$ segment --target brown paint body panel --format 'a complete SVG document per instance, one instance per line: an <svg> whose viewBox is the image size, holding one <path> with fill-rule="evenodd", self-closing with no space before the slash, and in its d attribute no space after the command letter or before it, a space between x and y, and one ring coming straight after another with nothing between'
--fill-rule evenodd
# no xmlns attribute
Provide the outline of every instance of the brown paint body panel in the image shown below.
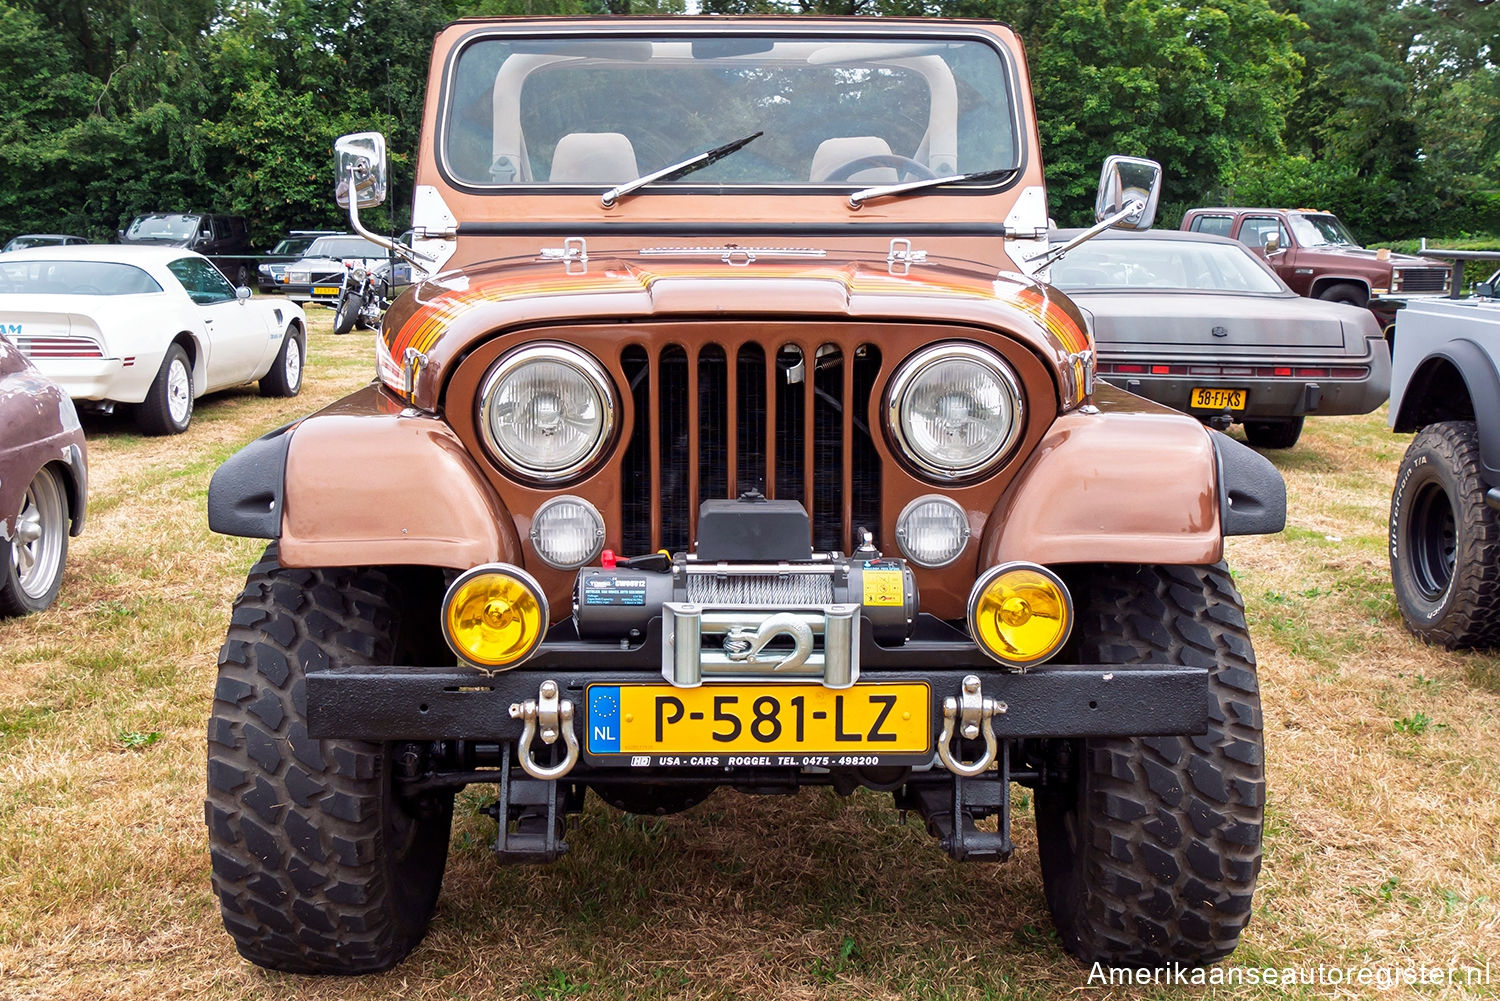
<svg viewBox="0 0 1500 1001"><path fill-rule="evenodd" d="M1066 414L1054 422L990 517L981 549L983 567L1014 560L1029 560L1044 564L1138 562L1148 564L1211 564L1222 558L1223 545L1219 509L1216 458L1209 432L1196 420L1102 385L1096 397L1099 413Z"/></svg>
<svg viewBox="0 0 1500 1001"><path fill-rule="evenodd" d="M452 430L440 419L408 410L382 389L371 385L301 422L293 431L288 453L280 555L283 565L301 567L365 565L426 565L461 569L496 560L519 562L520 550L511 517Z"/></svg>

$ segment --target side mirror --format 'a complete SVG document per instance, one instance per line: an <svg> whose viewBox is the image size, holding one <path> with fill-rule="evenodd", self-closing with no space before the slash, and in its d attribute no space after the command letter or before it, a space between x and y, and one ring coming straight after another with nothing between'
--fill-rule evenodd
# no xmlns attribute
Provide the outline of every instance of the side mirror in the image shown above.
<svg viewBox="0 0 1500 1001"><path fill-rule="evenodd" d="M382 204L386 198L388 171L384 138L380 133L366 132L342 136L334 144L336 172L336 200L340 207L350 208L350 185L354 190L357 208L369 208Z"/></svg>
<svg viewBox="0 0 1500 1001"><path fill-rule="evenodd" d="M1101 173L1095 209L1096 221L1102 223L1111 218L1110 228L1141 231L1150 229L1154 221L1160 195L1162 172L1159 163L1148 159L1115 155L1106 158Z"/></svg>
<svg viewBox="0 0 1500 1001"><path fill-rule="evenodd" d="M235 289L237 300L244 301L250 299L252 294L250 288L241 286Z"/></svg>
<svg viewBox="0 0 1500 1001"><path fill-rule="evenodd" d="M1267 255L1278 253L1281 249L1280 242L1279 233L1274 232L1266 234L1264 241L1264 250Z"/></svg>

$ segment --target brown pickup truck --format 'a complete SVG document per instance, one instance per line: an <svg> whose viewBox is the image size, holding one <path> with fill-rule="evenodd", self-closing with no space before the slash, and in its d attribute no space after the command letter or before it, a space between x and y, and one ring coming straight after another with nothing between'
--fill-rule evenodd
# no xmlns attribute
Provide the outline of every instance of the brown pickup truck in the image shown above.
<svg viewBox="0 0 1500 1001"><path fill-rule="evenodd" d="M208 513L215 531L271 540L234 605L209 724L207 820L222 918L242 955L263 966L302 972L361 972L393 966L423 938L442 879L455 791L488 785L500 862L548 862L566 851L565 824L590 792L620 810L661 815L693 807L719 786L763 793L815 785L889 792L956 859L1000 861L1011 855L1011 783L1032 788L1046 897L1065 947L1089 963L1205 963L1229 954L1249 916L1260 856L1264 779L1255 661L1239 595L1223 561L1224 536L1281 529L1284 485L1263 457L1190 418L1098 382L1086 316L1045 280L1049 263L1109 226L1149 227L1161 182L1154 162L1110 157L1102 173L1094 230L1052 246L1037 130L1021 43L1007 27L972 20L679 18L658 20L462 20L437 35L416 168L412 259L424 274L390 309L374 339L378 380L339 403L252 442L214 475ZM367 132L336 144L337 187L352 216L385 197L385 143Z"/></svg>
<svg viewBox="0 0 1500 1001"><path fill-rule="evenodd" d="M1393 321L1396 310L1411 298L1446 296L1449 291L1449 269L1426 258L1364 248L1358 243L1333 213L1306 209L1233 208L1193 208L1185 214L1180 229L1237 239L1260 255L1292 290L1303 296L1370 307L1384 327Z"/></svg>

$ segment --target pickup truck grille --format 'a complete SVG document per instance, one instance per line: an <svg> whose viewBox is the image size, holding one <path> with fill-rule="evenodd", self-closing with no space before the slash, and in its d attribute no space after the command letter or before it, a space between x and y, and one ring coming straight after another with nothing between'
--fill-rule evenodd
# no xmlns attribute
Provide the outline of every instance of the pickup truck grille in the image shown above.
<svg viewBox="0 0 1500 1001"><path fill-rule="evenodd" d="M1404 268L1400 271L1402 278L1400 292L1405 293L1446 293L1449 271L1445 268Z"/></svg>
<svg viewBox="0 0 1500 1001"><path fill-rule="evenodd" d="M622 471L622 546L625 556L661 550L689 551L696 537L698 506L704 499L733 498L754 490L770 498L798 500L810 512L814 551L852 551L856 529L868 529L879 543L881 469L867 419L881 363L875 346L810 341L773 347L752 341L706 344L692 350L670 345L654 355L641 346L628 346L621 355L634 414L634 429L626 449Z"/></svg>

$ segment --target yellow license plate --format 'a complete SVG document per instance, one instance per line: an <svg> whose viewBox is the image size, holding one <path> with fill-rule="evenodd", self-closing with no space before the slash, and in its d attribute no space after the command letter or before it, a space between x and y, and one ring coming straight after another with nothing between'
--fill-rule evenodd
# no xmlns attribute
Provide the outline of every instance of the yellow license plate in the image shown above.
<svg viewBox="0 0 1500 1001"><path fill-rule="evenodd" d="M589 685L587 692L587 749L590 754L629 755L636 764L727 766L742 765L875 764L884 756L930 753L930 689L926 683L861 684L837 692L815 684L708 684L691 690L662 685Z"/></svg>
<svg viewBox="0 0 1500 1001"><path fill-rule="evenodd" d="M1193 388L1190 406L1197 408L1240 410L1245 409L1248 390L1241 388Z"/></svg>
<svg viewBox="0 0 1500 1001"><path fill-rule="evenodd" d="M336 296L340 291L340 287L336 286L314 286L311 290L312 294L317 295L327 295Z"/></svg>

